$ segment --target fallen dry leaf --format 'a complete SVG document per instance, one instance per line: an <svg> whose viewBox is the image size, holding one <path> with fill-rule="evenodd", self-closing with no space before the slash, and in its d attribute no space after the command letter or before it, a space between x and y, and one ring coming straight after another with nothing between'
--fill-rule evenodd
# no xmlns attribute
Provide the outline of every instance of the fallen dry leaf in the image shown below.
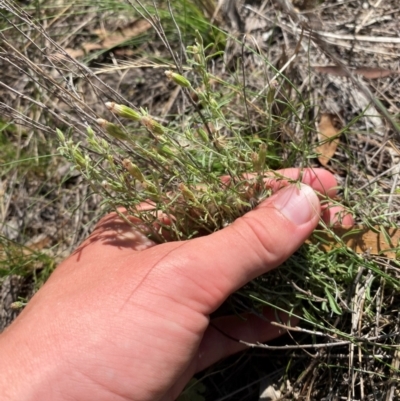
<svg viewBox="0 0 400 401"><path fill-rule="evenodd" d="M88 54L90 51L95 50L99 50L103 49L103 46L99 43L95 43L87 42L89 43L84 43L78 48L73 49L71 48L66 48L65 50L71 57L76 58L82 57Z"/></svg>
<svg viewBox="0 0 400 401"><path fill-rule="evenodd" d="M115 47L133 38L142 34L151 28L151 24L147 21L142 19L138 19L140 20L136 20L123 29L118 30L114 32L109 32L102 30L98 30L94 31L102 40L101 44L104 49L109 48Z"/></svg>
<svg viewBox="0 0 400 401"><path fill-rule="evenodd" d="M354 70L356 74L362 75L364 78L371 79L376 79L390 76L394 74L398 74L399 72L381 68L367 67L359 67Z"/></svg>
<svg viewBox="0 0 400 401"><path fill-rule="evenodd" d="M342 67L333 65L328 65L330 66L315 66L314 69L318 72L324 74L328 74L338 76L347 76L346 72L344 71Z"/></svg>
<svg viewBox="0 0 400 401"><path fill-rule="evenodd" d="M318 159L323 166L325 167L328 163L335 153L339 143L339 139L338 135L340 131L336 128L334 124L334 120L335 116L331 114L325 113L321 115L320 121L318 125L318 139L321 144L315 149L319 154ZM335 139L328 140L333 137Z"/></svg>
<svg viewBox="0 0 400 401"><path fill-rule="evenodd" d="M152 27L150 23L142 19L138 19L133 22L123 29L117 30L113 32L102 30L95 30L94 33L100 38L101 42L87 42L82 44L77 48L66 48L65 50L71 57L76 58L82 57L86 55L91 51L96 50L102 50L116 47L133 38L145 32ZM54 55L61 59L63 57L58 53Z"/></svg>
<svg viewBox="0 0 400 401"><path fill-rule="evenodd" d="M28 241L24 246L23 253L26 255L28 255L38 251L40 251L49 246L51 239L48 235L42 233L42 234L37 235Z"/></svg>
<svg viewBox="0 0 400 401"><path fill-rule="evenodd" d="M357 68L350 68L350 71L356 74L361 75L365 78L370 79L376 79L390 76L396 74L400 74L400 71L394 71L387 69L376 67L359 67ZM327 66L315 66L314 69L318 72L324 74L328 74L338 76L347 76L347 74L342 67L333 65Z"/></svg>
<svg viewBox="0 0 400 401"><path fill-rule="evenodd" d="M373 229L363 226L356 226L351 228L340 227L331 229L337 236L342 239L345 245L357 253L375 255L381 255L391 259L397 259L396 249L400 244L400 229L396 228L381 227L377 226ZM320 248L326 251L330 251L335 247L339 247L343 245L336 242L332 235L326 232L318 232L318 234L307 242L315 243L319 243ZM384 235L383 230L388 234ZM321 238L324 242L320 241Z"/></svg>

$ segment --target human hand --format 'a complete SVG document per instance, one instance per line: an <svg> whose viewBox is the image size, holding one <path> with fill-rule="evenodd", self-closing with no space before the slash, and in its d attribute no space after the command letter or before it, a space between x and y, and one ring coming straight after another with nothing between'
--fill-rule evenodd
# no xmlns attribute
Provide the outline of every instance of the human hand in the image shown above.
<svg viewBox="0 0 400 401"><path fill-rule="evenodd" d="M75 400L80 401L174 400L193 375L220 359L243 349L243 345L228 338L211 326L209 317L230 294L252 279L278 266L301 246L317 225L321 214L320 204L314 190L334 197L336 182L333 176L324 170L303 171L301 187L280 181L269 182L275 190L283 185L287 185L253 210L219 232L193 240L156 245L144 235L113 213L101 220L92 234L72 255L59 266L17 319L0 337L0 392L4 401L50 401ZM234 316L215 319L212 323L230 336L250 342L267 341L279 335L281 330L254 316L250 316L244 321ZM299 177L299 169L288 169L279 173L294 180ZM334 217L328 209L324 214L324 219L332 222ZM342 223L352 224L351 217Z"/></svg>

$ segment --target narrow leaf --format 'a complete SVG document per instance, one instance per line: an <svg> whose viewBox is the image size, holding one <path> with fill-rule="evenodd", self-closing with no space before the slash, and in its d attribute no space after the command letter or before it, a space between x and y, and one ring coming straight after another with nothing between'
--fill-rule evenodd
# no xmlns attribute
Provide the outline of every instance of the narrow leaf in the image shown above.
<svg viewBox="0 0 400 401"><path fill-rule="evenodd" d="M333 296L325 286L325 292L327 296L329 304L331 309L335 314L340 315L342 314L342 311L340 307Z"/></svg>

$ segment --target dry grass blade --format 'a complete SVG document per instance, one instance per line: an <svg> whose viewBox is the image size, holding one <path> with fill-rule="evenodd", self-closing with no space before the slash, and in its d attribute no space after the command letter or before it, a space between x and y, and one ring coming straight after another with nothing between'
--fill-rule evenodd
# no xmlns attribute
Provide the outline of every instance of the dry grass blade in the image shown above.
<svg viewBox="0 0 400 401"><path fill-rule="evenodd" d="M400 74L400 72L378 67L359 67L349 70L356 74L360 75L367 79L377 79L391 76L396 74ZM328 66L315 66L314 69L318 72L324 74L329 74L344 77L348 75L342 66L330 65Z"/></svg>

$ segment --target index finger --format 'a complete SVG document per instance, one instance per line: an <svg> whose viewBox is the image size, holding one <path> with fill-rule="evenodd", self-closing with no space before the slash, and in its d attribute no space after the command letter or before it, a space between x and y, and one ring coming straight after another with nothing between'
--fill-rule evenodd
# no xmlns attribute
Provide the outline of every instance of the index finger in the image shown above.
<svg viewBox="0 0 400 401"><path fill-rule="evenodd" d="M304 169L294 168L288 168L286 169L278 170L278 173L290 180L297 180L301 178L301 182L310 186L317 192L332 198L336 197L337 193L337 181L333 175L333 174L326 170L321 168L308 168Z"/></svg>
<svg viewBox="0 0 400 401"><path fill-rule="evenodd" d="M331 198L335 198L337 194L337 182L333 174L326 170L321 168L307 168L303 169L299 168L287 168L274 171L266 172L264 176L264 182L265 188L270 189L274 193L290 184L293 181L299 180L303 183L310 186L312 189L320 194L325 195ZM257 173L246 173L242 178L251 180L257 177ZM220 178L224 184L229 185L231 178L230 176L224 176Z"/></svg>

